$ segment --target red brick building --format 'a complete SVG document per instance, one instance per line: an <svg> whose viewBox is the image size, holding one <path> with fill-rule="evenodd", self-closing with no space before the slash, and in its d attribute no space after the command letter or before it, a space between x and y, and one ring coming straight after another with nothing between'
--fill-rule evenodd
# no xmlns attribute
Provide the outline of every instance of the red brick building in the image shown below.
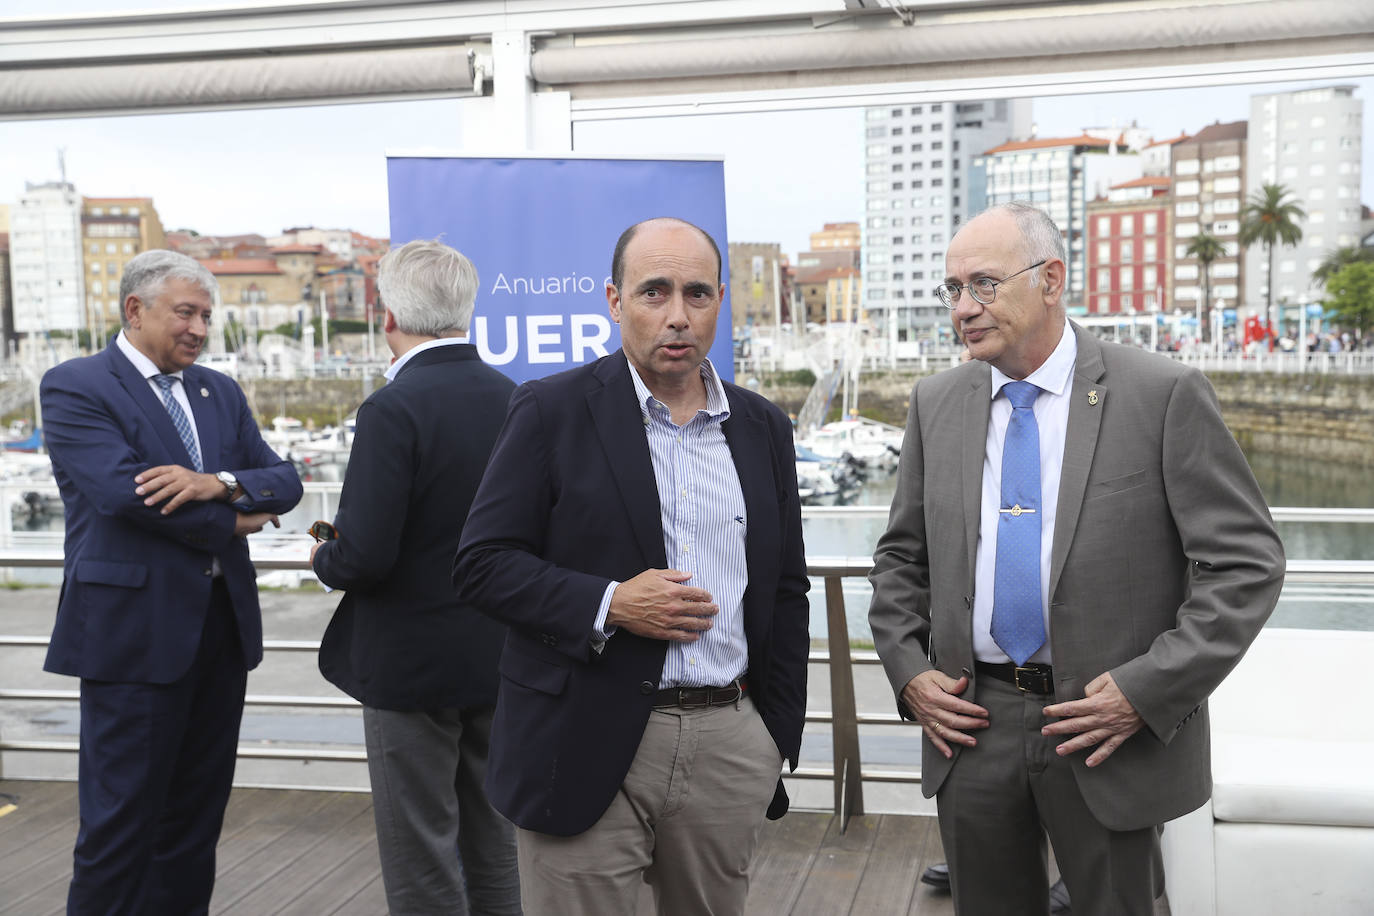
<svg viewBox="0 0 1374 916"><path fill-rule="evenodd" d="M1171 230L1171 179L1167 176L1147 176L1111 186L1107 197L1091 201L1086 208L1086 305L1088 314L1112 314L1169 310L1172 304L1168 301Z"/></svg>

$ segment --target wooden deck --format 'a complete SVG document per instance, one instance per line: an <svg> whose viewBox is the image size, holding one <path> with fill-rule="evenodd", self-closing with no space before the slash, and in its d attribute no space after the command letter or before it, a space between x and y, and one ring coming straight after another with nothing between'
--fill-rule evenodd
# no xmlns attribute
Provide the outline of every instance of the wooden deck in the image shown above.
<svg viewBox="0 0 1374 916"><path fill-rule="evenodd" d="M369 794L236 788L229 804L218 852L218 876L210 913L249 916L292 914L296 916L379 916L386 913ZM750 914L886 914L916 916L947 916L953 912L950 896L918 883L922 870L943 858L934 818L891 815L856 817L842 836L835 818L825 813L796 812L766 825L748 906ZM77 823L76 784L0 779L0 793L11 797L15 808L0 817L0 914L7 916L56 916L63 913ZM653 913L647 889L641 900L640 913ZM1 811L12 800L0 798Z"/></svg>

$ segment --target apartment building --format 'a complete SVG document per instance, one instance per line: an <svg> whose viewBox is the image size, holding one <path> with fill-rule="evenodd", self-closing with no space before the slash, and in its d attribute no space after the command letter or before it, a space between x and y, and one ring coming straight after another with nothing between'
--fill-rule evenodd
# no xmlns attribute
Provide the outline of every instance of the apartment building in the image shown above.
<svg viewBox="0 0 1374 916"><path fill-rule="evenodd" d="M1302 239L1296 248L1276 247L1273 253L1275 277L1274 303L1294 306L1314 302L1324 294L1310 276L1330 250L1361 244L1362 212L1360 200L1363 100L1355 95L1355 86L1337 85L1291 92L1252 96L1246 191L1250 196L1267 183L1280 183L1306 212ZM1245 251L1245 301L1254 308L1262 308L1266 302L1270 267L1262 244Z"/></svg>
<svg viewBox="0 0 1374 916"><path fill-rule="evenodd" d="M967 184L973 158L989 148L1030 131L1030 100L996 100L933 103L868 108L865 114L866 204L862 243L863 303L873 323L895 343L929 339L946 331L949 317L932 290L944 275L944 255L950 236L967 217L982 208L971 205Z"/></svg>
<svg viewBox="0 0 1374 916"><path fill-rule="evenodd" d="M1189 314L1201 310L1205 317L1215 308L1232 309L1240 305L1246 266L1237 241L1245 194L1247 121L1210 125L1172 147L1173 249L1170 301ZM1221 242L1225 254L1209 265L1211 302L1198 303L1203 294L1202 265L1187 252L1194 239L1204 230Z"/></svg>

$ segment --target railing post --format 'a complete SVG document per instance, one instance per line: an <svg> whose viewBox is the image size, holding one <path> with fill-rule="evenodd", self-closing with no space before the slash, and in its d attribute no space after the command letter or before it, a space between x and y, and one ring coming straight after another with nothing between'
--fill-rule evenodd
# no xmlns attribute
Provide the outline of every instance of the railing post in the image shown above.
<svg viewBox="0 0 1374 916"><path fill-rule="evenodd" d="M855 692L843 592L843 578L838 575L826 575L825 580L829 651L829 673L831 697L834 788L834 807L843 831L851 815L864 813L859 745L857 729Z"/></svg>

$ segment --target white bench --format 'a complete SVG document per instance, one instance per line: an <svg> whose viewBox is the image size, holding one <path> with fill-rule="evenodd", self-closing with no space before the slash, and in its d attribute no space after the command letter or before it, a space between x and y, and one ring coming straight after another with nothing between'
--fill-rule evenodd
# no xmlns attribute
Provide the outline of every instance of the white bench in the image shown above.
<svg viewBox="0 0 1374 916"><path fill-rule="evenodd" d="M1369 916L1374 913L1374 632L1266 629L1210 701L1214 789L1211 801L1201 809L1166 825L1162 840L1168 894L1172 916L1248 916L1291 913L1315 916Z"/></svg>

